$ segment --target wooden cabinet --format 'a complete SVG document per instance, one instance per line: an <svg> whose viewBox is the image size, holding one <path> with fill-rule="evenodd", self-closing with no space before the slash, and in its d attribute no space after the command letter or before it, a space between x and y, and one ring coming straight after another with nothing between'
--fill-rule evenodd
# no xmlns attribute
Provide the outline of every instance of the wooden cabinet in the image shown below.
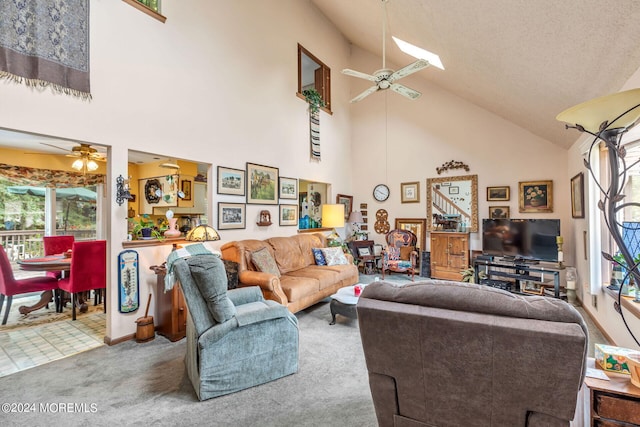
<svg viewBox="0 0 640 427"><path fill-rule="evenodd" d="M466 269L469 265L469 234L456 232L431 232L431 277L433 278L460 281L462 277L460 271Z"/></svg>
<svg viewBox="0 0 640 427"><path fill-rule="evenodd" d="M594 427L599 426L623 426L640 425L640 389L632 385L628 375L605 372L610 379L609 381L587 377L585 379L585 383L589 389L590 417L590 426ZM593 363L591 359L591 367Z"/></svg>
<svg viewBox="0 0 640 427"><path fill-rule="evenodd" d="M152 266L151 269L154 270L157 276L157 310L156 329L159 334L163 335L172 341L178 341L186 336L186 326L188 311L181 288L180 283L176 282L172 290L165 293L164 288L165 267L159 266Z"/></svg>

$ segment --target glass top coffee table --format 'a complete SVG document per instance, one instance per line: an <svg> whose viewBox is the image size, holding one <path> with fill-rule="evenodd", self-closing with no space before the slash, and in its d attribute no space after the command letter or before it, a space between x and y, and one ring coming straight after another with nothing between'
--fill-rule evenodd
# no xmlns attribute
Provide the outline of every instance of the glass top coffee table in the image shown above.
<svg viewBox="0 0 640 427"><path fill-rule="evenodd" d="M334 325L336 320L336 315L339 314L352 319L357 319L356 305L360 294L366 285L361 283L341 288L334 294L329 297L331 297L330 308L332 319L329 325ZM356 287L360 286L360 291L356 297Z"/></svg>

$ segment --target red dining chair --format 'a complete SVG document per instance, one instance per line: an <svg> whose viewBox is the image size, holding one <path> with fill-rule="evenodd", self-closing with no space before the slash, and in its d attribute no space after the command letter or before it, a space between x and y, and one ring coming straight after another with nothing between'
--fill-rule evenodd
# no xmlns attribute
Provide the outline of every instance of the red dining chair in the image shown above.
<svg viewBox="0 0 640 427"><path fill-rule="evenodd" d="M71 249L74 242L74 235L62 235L60 236L47 236L43 237L44 255L52 255L61 254ZM46 275L57 279L61 278L61 271L47 271Z"/></svg>
<svg viewBox="0 0 640 427"><path fill-rule="evenodd" d="M106 240L98 240L94 241L73 242L70 273L69 277L61 278L58 283L59 288L71 294L72 310L72 320L76 320L77 293L93 290L97 290L106 289ZM106 300L104 310L106 311Z"/></svg>
<svg viewBox="0 0 640 427"><path fill-rule="evenodd" d="M13 296L15 295L33 292L41 292L58 289L58 280L54 278L46 276L33 277L22 279L15 279L10 262L3 246L0 244L0 313L2 312L2 308L4 301L6 295L7 303L2 325L7 323Z"/></svg>

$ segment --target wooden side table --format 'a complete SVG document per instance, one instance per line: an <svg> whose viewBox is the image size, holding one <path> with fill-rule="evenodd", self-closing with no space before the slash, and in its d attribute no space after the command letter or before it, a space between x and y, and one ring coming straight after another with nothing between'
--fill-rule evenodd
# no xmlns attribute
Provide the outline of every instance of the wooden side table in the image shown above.
<svg viewBox="0 0 640 427"><path fill-rule="evenodd" d="M640 389L631 384L630 380L630 376L606 371L604 371L610 380L608 381L600 379L585 377L584 383L588 386L589 390L590 412L590 426L594 427L598 426L607 427L640 425ZM594 367L593 359L589 359L588 367Z"/></svg>
<svg viewBox="0 0 640 427"><path fill-rule="evenodd" d="M157 332L166 337L171 341L178 341L186 336L186 326L188 311L181 288L180 283L176 282L173 288L170 292L164 292L164 280L166 272L166 268L163 264L162 266L152 266L149 268L156 273L157 277Z"/></svg>

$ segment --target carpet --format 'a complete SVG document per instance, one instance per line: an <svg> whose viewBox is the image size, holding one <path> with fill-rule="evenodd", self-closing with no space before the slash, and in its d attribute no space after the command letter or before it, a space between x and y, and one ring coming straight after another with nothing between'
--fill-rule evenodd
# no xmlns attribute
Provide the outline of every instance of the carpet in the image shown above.
<svg viewBox="0 0 640 427"><path fill-rule="evenodd" d="M37 296L14 298L12 304L8 320L6 325L0 325L0 332L12 330L16 330L28 327L41 325L53 322L67 320L71 320L71 305L68 303L62 313L57 313L53 302L49 302L49 308L44 307L34 311L25 316L19 313L19 306L30 306L39 301L40 298L38 294ZM77 319L90 314L104 311L102 303L94 307L92 299L88 303L88 311L85 313L81 313L77 310ZM4 317L4 311L6 308L6 299L3 305L0 319Z"/></svg>

